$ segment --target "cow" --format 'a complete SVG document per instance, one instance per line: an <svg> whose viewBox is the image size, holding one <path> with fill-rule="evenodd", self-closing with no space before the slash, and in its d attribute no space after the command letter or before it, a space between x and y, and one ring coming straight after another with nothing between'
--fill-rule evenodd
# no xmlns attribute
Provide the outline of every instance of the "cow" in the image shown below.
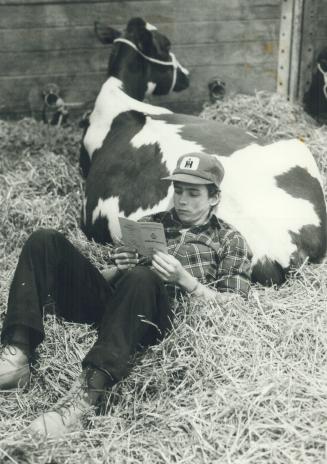
<svg viewBox="0 0 327 464"><path fill-rule="evenodd" d="M115 78L121 82L125 100L127 96L137 100L143 101L145 96L156 95L165 95L172 91L179 92L189 87L189 73L177 60L175 56L170 50L171 45L169 39L158 31L155 26L145 22L142 18L133 18L128 22L125 34L121 38L121 33L113 28L105 27L97 21L95 25L95 33L98 39L104 44L114 43L115 45L110 57L108 68L108 85L103 85L102 94L97 100L97 104L92 115L92 120L100 121L102 111L106 117L107 111L107 103L112 104L106 95L106 91L110 93L111 84L115 85ZM82 143L80 155L80 167L83 177L87 177L90 167L93 153L85 148L85 144ZM86 134L89 125L89 114L82 123ZM117 108L119 115L119 104Z"/></svg>
<svg viewBox="0 0 327 464"><path fill-rule="evenodd" d="M239 128L189 115L175 113L165 108L146 103L142 100L149 86L150 71L144 72L147 67L160 68L161 64L149 59L155 56L158 61L157 48L150 46L160 33L139 19L129 23L123 36L115 39L109 65L109 75L98 95L83 142L83 150L89 157L90 166L85 185L82 226L87 237L101 243L111 243L120 238L119 215L136 220L143 216L171 207L173 187L160 179L172 173L179 155L195 152L206 152L218 157L225 169L225 176L221 186L221 198L219 206L219 216L240 231L246 239L253 253L252 268L252 280L265 285L280 284L285 281L289 271L306 261L319 262L326 252L326 209L320 176L317 166L310 151L302 141L294 139L268 144ZM159 93L172 87L171 77L165 85L153 82L152 93ZM175 91L178 85L178 75L173 81ZM128 82L129 78L133 80L134 92ZM161 72L167 75L169 68L165 67ZM168 44L165 62L169 57ZM184 73L182 66L177 70Z"/></svg>
<svg viewBox="0 0 327 464"><path fill-rule="evenodd" d="M309 90L305 93L303 102L305 111L315 118L319 122L327 122L327 47L325 47L319 54L317 58L317 67L313 75Z"/></svg>

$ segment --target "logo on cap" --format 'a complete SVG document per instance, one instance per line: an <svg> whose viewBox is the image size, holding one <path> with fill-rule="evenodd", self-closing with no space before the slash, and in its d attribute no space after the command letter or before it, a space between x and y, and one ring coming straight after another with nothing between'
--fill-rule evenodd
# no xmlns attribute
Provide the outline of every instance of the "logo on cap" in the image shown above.
<svg viewBox="0 0 327 464"><path fill-rule="evenodd" d="M199 163L199 158L195 157L186 157L184 158L183 158L180 165L180 169L184 169L197 170Z"/></svg>

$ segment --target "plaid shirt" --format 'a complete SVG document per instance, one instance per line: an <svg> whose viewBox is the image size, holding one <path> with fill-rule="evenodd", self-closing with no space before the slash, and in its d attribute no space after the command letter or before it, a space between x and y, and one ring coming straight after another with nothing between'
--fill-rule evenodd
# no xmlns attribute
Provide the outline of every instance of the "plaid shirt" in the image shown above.
<svg viewBox="0 0 327 464"><path fill-rule="evenodd" d="M168 253L174 256L190 274L197 278L201 283L213 285L219 292L235 292L247 298L250 287L250 265L252 254L243 236L230 225L213 215L206 224L194 226L186 229L179 220L174 209L143 217L138 221L145 222L160 222L164 225L168 248Z"/></svg>

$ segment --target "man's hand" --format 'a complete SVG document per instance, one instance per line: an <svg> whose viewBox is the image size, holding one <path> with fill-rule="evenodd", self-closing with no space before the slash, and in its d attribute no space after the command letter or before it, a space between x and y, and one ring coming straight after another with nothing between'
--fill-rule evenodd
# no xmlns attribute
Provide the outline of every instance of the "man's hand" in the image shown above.
<svg viewBox="0 0 327 464"><path fill-rule="evenodd" d="M207 300L215 300L218 294L216 291L203 285L185 269L182 265L174 256L158 251L153 254L152 264L154 271L166 282L170 282L181 286L182 288L196 297L203 298Z"/></svg>
<svg viewBox="0 0 327 464"><path fill-rule="evenodd" d="M113 252L111 253L111 257L114 261L118 269L123 270L130 269L136 266L139 262L138 255L137 251L133 248L131 248L127 246L120 246L115 248Z"/></svg>
<svg viewBox="0 0 327 464"><path fill-rule="evenodd" d="M160 251L156 251L152 258L152 265L155 272L161 277L163 281L178 284L180 284L182 280L187 272L183 267L181 263L173 256Z"/></svg>
<svg viewBox="0 0 327 464"><path fill-rule="evenodd" d="M192 296L200 298L202 298L207 301L218 301L219 295L217 291L206 286L200 283L197 289L193 294L192 292Z"/></svg>
<svg viewBox="0 0 327 464"><path fill-rule="evenodd" d="M193 296L197 298L202 298L208 301L214 302L220 304L226 303L230 301L235 301L239 298L242 302L242 297L239 295L235 293L222 293L215 290L202 284L199 284L199 285L192 295Z"/></svg>
<svg viewBox="0 0 327 464"><path fill-rule="evenodd" d="M153 270L166 282L170 282L178 285L192 295L192 297L199 298L220 304L233 300L237 298L241 298L238 294L232 293L222 293L201 283L185 269L179 261L173 256L160 251L156 251L153 256L152 261Z"/></svg>

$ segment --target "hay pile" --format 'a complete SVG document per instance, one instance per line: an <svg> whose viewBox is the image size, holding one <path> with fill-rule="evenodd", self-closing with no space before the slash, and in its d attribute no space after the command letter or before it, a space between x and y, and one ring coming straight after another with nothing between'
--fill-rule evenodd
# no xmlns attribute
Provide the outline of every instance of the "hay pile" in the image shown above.
<svg viewBox="0 0 327 464"><path fill-rule="evenodd" d="M220 463L252 464L271 463L326 463L327 383L327 313L326 309L327 277L326 263L315 266L306 266L281 289L254 287L249 302L230 303L224 307L210 306L187 300L179 306L174 330L160 345L153 347L138 359L132 374L109 393L101 415L97 416L91 411L85 421L84 430L74 432L58 441L32 438L24 431L30 421L61 397L80 371L80 362L94 341L96 335L88 326L59 322L52 318L46 320L47 341L39 348L39 357L33 368L32 384L29 390L0 392L0 463L50 463L54 464L93 463L183 463L187 464ZM0 198L1 202L0 249L0 318L4 316L8 288L21 246L31 231L39 227L53 227L63 232L101 268L106 265L107 253L105 246L87 243L78 228L82 184L77 167L80 130L74 127L55 129L29 119L14 123L0 122ZM326 172L327 129L318 127L298 110L275 95L258 94L254 97L237 96L217 106L206 107L203 116L227 121L269 137L274 140L290 134L303 137L313 150L322 171Z"/></svg>

